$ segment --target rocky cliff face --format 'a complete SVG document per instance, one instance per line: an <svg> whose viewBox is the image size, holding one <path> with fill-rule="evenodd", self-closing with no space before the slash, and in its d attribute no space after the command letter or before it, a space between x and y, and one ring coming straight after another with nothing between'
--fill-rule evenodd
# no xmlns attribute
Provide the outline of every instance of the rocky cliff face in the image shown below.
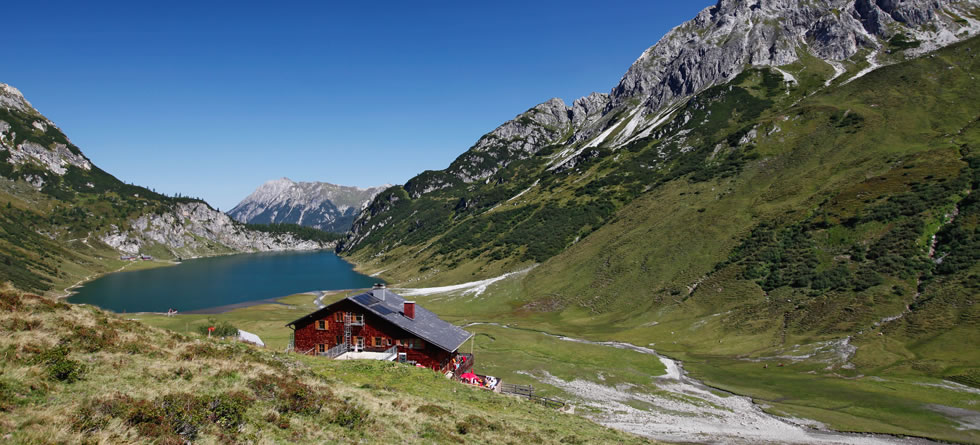
<svg viewBox="0 0 980 445"><path fill-rule="evenodd" d="M345 232L360 212L376 195L389 186L385 185L376 187L366 188L343 186L322 182L295 182L287 178L283 178L265 183L228 212L229 216L240 222L249 223L291 223L334 232Z"/></svg>
<svg viewBox="0 0 980 445"><path fill-rule="evenodd" d="M60 131L54 124L39 113L33 107L16 88L0 83L0 107L4 112L0 119L0 162L4 162L13 167L20 167L20 177L40 190L44 185L47 174L62 176L67 173L69 167L76 167L86 171L91 170L92 164ZM35 168L22 168L26 166Z"/></svg>
<svg viewBox="0 0 980 445"><path fill-rule="evenodd" d="M160 214L146 214L133 221L130 229L125 231L113 225L112 230L102 236L100 240L121 252L132 254L138 253L154 243L164 246L169 249L174 256L195 256L203 252L210 252L223 247L233 251L247 252L254 251L302 250L315 250L331 246L314 241L300 240L289 234L279 235L248 230L234 221L229 216L217 211L202 203L182 203L177 205L170 211Z"/></svg>
<svg viewBox="0 0 980 445"><path fill-rule="evenodd" d="M701 12L695 18L671 30L661 40L640 55L609 94L593 93L568 105L558 98L541 103L487 134L444 170L423 172L402 187L411 200L436 191L459 190L458 198L465 198L471 184L484 181L515 162L544 153L549 157L549 172L560 173L601 155L601 149L613 152L623 146L656 133L694 95L716 85L726 84L748 68L765 67L780 73L786 82L799 82L793 73L821 77L814 89L848 82L884 65L896 63L977 34L980 30L980 0L723 0ZM369 211L356 220L342 249L354 249L370 233L377 233L387 221L386 211L398 194L386 194L377 198Z"/></svg>
<svg viewBox="0 0 980 445"><path fill-rule="evenodd" d="M845 62L865 49L869 65L879 65L886 62L881 50L890 39L902 34L921 43L907 55L913 56L927 52L979 32L980 24L974 16L977 1L923 0L828 0L811 1L789 0L723 0L703 11L694 19L672 30L638 58L611 93L613 107L622 105L635 98L642 98L645 114L654 113L679 99L685 98L709 86L725 82L741 72L747 66L784 66L797 61L802 51L833 64Z"/></svg>

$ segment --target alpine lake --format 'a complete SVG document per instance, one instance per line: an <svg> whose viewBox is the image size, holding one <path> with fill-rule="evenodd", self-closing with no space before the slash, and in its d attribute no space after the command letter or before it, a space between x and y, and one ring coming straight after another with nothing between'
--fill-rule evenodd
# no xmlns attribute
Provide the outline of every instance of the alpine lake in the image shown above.
<svg viewBox="0 0 980 445"><path fill-rule="evenodd" d="M116 312L166 312L173 309L183 313L260 302L300 292L351 289L370 287L377 279L355 272L352 266L328 250L308 252L273 252L230 255L186 260L174 266L112 273L84 284L68 298L68 302L88 304Z"/></svg>

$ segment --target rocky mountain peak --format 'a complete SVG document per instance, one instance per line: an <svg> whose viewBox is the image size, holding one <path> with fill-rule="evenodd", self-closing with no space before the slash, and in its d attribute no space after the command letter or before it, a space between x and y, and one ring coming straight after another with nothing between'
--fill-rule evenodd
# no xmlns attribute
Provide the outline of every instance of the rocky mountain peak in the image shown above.
<svg viewBox="0 0 980 445"><path fill-rule="evenodd" d="M782 66L798 61L798 51L809 51L815 56L828 62L841 62L854 56L862 49L874 51L880 48L883 42L903 32L924 43L912 54L925 52L980 31L980 23L972 15L971 9L978 6L977 1L933 0L756 0L750 1L720 0L716 5L705 9L692 20L673 29L656 44L645 51L630 68L611 93L613 105L619 106L636 97L647 98L645 105L649 112L656 112L665 105L732 78L748 66Z"/></svg>
<svg viewBox="0 0 980 445"><path fill-rule="evenodd" d="M610 98L608 94L593 92L587 96L578 99L574 101L570 111L573 124L577 127L581 127L590 125L596 121L608 108L610 104Z"/></svg>
<svg viewBox="0 0 980 445"><path fill-rule="evenodd" d="M24 180L39 190L54 180L54 176L64 176L72 166L87 171L92 169L92 164L55 125L43 116L27 101L19 90L7 84L0 83L0 163L5 163L15 167L9 174ZM13 172L28 166L26 170Z"/></svg>
<svg viewBox="0 0 980 445"><path fill-rule="evenodd" d="M18 89L5 83L0 83L0 106L7 109L14 109L18 111L27 113L34 110L32 106Z"/></svg>
<svg viewBox="0 0 980 445"><path fill-rule="evenodd" d="M284 177L264 183L227 213L239 222L254 223L293 223L331 231L344 231L367 203L389 185L365 188L338 185L322 182L296 182Z"/></svg>
<svg viewBox="0 0 980 445"><path fill-rule="evenodd" d="M288 178L284 177L282 178L268 181L259 186L252 194L251 196L262 197L267 197L280 196L291 188L295 187L296 183Z"/></svg>
<svg viewBox="0 0 980 445"><path fill-rule="evenodd" d="M540 103L486 134L443 170L428 170L409 180L402 189L413 200L430 193L442 193L453 198L465 198L479 181L491 181L493 175L512 164L548 151L546 170L552 174L566 172L587 161L612 152L625 145L657 133L688 100L711 87L727 83L749 68L766 67L781 74L784 82L798 84L805 75L810 83L801 93L805 94L855 80L879 67L915 57L980 33L980 0L720 0L689 21L674 28L636 59L609 94L593 93L574 101L570 107L558 98ZM344 249L350 250L369 235L389 227L386 213L399 198L397 193L383 195L354 225Z"/></svg>
<svg viewBox="0 0 980 445"><path fill-rule="evenodd" d="M856 77L891 61L881 60L887 40L901 33L917 43L914 48L905 48L910 56L926 52L980 32L980 20L973 16L979 0L723 0L700 12L695 18L671 30L658 42L643 52L609 94L594 93L574 101L570 108L560 99L554 98L537 105L488 133L444 171L426 173L405 185L412 197L451 186L456 181L470 183L486 179L515 160L526 159L545 147L555 145L575 146L561 152L571 156L557 161L556 165L568 162L585 148L605 145L616 147L651 131L676 105L709 87L727 82L749 67L767 66L775 69L798 61L801 53L807 52L831 65L839 77L848 70L843 62L867 64L867 70L850 74ZM621 129L619 115L629 120ZM796 80L784 71L787 80Z"/></svg>

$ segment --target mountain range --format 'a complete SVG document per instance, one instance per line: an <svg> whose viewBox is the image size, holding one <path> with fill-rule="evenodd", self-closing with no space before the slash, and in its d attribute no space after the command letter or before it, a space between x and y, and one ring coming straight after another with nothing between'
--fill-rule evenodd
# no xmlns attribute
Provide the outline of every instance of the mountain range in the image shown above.
<svg viewBox="0 0 980 445"><path fill-rule="evenodd" d="M265 182L251 194L226 213L239 222L257 224L288 223L311 227L326 231L342 233L348 230L359 213L375 196L391 185L366 188L336 185L324 182L295 182L287 178Z"/></svg>
<svg viewBox="0 0 980 445"><path fill-rule="evenodd" d="M354 223L339 251L376 262L396 278L415 276L421 270L445 270L463 263L481 264L475 275L486 277L522 262L540 262L552 257L610 220L614 212L663 182L700 170L744 164L757 140L782 130L785 125L758 121L758 117L775 105L785 110L815 95L844 87L883 66L909 60L980 32L976 1L771 0L767 1L721 1L669 32L659 42L642 53L610 93L593 93L568 105L556 97L535 106L487 134L443 170L426 171L378 196ZM480 241L453 246L454 235L473 231ZM394 252L411 252L416 261L398 260L399 268L389 268ZM507 227L494 224L509 214ZM749 88L735 88L750 82Z"/></svg>
<svg viewBox="0 0 980 445"><path fill-rule="evenodd" d="M928 437L961 442L979 442L969 401L980 387L980 304L975 297L980 286L980 119L980 39L980 1L793 0L721 1L674 29L643 53L609 93L593 93L568 105L558 98L538 104L488 133L443 170L426 171L379 194L355 221L338 250L363 270L404 286L455 289L467 282L480 286L462 298L438 296L427 303L466 322L492 321L535 331L648 346L683 361L687 370L713 387L751 396L768 411L818 420L831 428ZM912 382L887 396L874 382ZM917 391L919 382L952 390ZM763 371L770 360L787 370Z"/></svg>

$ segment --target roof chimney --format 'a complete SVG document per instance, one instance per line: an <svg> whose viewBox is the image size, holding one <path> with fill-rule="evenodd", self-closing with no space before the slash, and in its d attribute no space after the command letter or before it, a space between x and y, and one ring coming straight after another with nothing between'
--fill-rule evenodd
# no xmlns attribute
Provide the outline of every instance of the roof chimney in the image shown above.
<svg viewBox="0 0 980 445"><path fill-rule="evenodd" d="M374 297L383 301L385 300L386 290L386 285L382 283L375 283L372 288L373 289L372 293Z"/></svg>
<svg viewBox="0 0 980 445"><path fill-rule="evenodd" d="M403 313L406 317L410 319L414 319L415 311L415 301L404 301Z"/></svg>

